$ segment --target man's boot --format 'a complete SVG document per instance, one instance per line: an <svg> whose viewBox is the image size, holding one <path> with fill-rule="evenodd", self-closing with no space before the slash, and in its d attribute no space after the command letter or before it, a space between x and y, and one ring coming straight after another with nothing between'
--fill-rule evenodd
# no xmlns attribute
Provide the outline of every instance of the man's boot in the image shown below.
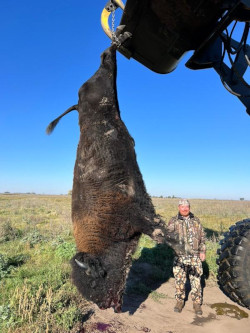
<svg viewBox="0 0 250 333"><path fill-rule="evenodd" d="M203 311L202 313L201 305L199 303L195 303L194 301L193 305L193 309L194 307L195 314L200 315L202 315Z"/></svg>
<svg viewBox="0 0 250 333"><path fill-rule="evenodd" d="M174 311L180 313L181 313L182 310L184 306L184 300L177 300L177 302L174 308Z"/></svg>

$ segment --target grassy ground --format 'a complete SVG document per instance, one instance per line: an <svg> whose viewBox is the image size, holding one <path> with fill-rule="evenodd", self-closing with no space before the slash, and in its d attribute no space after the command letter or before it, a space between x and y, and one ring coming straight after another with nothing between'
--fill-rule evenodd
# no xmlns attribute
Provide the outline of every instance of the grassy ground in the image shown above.
<svg viewBox="0 0 250 333"><path fill-rule="evenodd" d="M70 269L69 260L75 252L75 244L73 240L70 213L71 197L65 196L14 195L0 195L0 331L4 333L25 332L29 333L60 332L76 332L89 308L89 303L80 297L70 281ZM250 201L242 201L198 200L192 200L192 212L200 218L207 233L207 257L205 270L209 281L213 282L216 278L216 251L221 234L237 221L250 216ZM150 278L155 282L165 281L171 276L172 250L163 245L157 246L148 236L142 236L134 256L134 264L149 264L153 267ZM177 213L177 199L152 198L157 212L167 221ZM160 295L142 281L131 285L127 292L147 293L156 301L165 295ZM135 273L138 266L132 265Z"/></svg>

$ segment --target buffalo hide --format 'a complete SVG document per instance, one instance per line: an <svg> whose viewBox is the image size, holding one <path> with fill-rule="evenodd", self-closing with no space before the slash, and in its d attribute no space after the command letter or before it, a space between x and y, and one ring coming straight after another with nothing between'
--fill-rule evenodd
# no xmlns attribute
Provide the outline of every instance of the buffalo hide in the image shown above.
<svg viewBox="0 0 250 333"><path fill-rule="evenodd" d="M136 159L134 147L134 142L120 116L116 86L116 45L112 44L101 56L101 64L97 72L86 82L80 87L78 104L70 108L48 126L47 132L51 132L61 117L72 110L78 110L79 115L80 137L75 165L72 195L72 218L74 235L78 252L72 260L72 278L79 291L85 298L94 302L101 308L114 307L115 311L120 311L126 279L131 263L131 255L136 248L140 235L144 233L159 241L166 240L177 252L181 245L166 232L165 224L156 214L150 198L146 191L142 177Z"/></svg>

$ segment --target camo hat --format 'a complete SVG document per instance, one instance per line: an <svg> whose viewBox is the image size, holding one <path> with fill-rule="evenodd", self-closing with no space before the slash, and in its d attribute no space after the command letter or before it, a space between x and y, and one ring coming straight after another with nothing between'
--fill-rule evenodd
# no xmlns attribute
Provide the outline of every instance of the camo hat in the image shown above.
<svg viewBox="0 0 250 333"><path fill-rule="evenodd" d="M186 199L180 199L178 205L180 206L181 205L185 205L183 206L187 205L185 206L190 206L190 202Z"/></svg>

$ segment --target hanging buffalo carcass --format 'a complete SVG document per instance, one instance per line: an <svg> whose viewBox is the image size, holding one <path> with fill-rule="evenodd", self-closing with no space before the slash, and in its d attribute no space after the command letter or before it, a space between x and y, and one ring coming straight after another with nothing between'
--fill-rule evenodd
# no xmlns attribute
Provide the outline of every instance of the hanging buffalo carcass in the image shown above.
<svg viewBox="0 0 250 333"><path fill-rule="evenodd" d="M92 301L102 308L114 307L115 311L120 311L126 278L131 264L131 255L135 251L140 235L144 233L161 242L165 240L177 253L183 247L173 235L166 234L165 223L156 215L151 199L147 193L144 184L136 159L134 147L134 142L120 116L116 87L116 50L117 46L114 44L102 54L100 69L79 89L79 99L78 104L71 107L49 125L47 129L47 133L51 132L62 117L73 110L77 110L79 114L80 136L75 164L72 197L72 218L74 235L78 252L71 261L73 270L73 281L82 295L87 299Z"/></svg>

